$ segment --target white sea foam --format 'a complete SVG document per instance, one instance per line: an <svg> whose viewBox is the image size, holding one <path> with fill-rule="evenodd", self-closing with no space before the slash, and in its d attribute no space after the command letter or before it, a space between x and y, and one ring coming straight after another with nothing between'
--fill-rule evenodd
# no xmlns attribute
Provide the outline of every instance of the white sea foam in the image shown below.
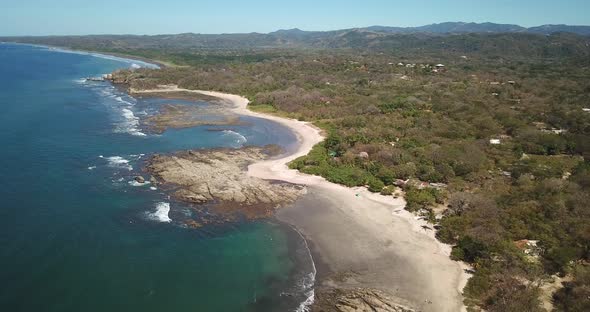
<svg viewBox="0 0 590 312"><path fill-rule="evenodd" d="M127 106L134 106L135 104L133 102L123 99L123 97L121 96L115 96L114 99L118 102L123 104ZM131 98L130 100L132 100Z"/></svg>
<svg viewBox="0 0 590 312"><path fill-rule="evenodd" d="M134 180L132 180L128 182L131 186L138 187L146 186L147 185L151 184L151 182L149 181L145 181L144 183L140 183Z"/></svg>
<svg viewBox="0 0 590 312"><path fill-rule="evenodd" d="M97 53L82 51L77 51L47 46L41 45L34 45L26 44L26 45L39 47L44 49L49 52L69 53L72 54L87 55L99 58L117 61L129 64L131 68L142 68L142 67L146 68L159 69L160 66L143 61L135 60L119 57Z"/></svg>
<svg viewBox="0 0 590 312"><path fill-rule="evenodd" d="M296 312L306 312L310 311L315 299L315 288L314 290L316 276L317 272L315 264L313 260L309 246L306 239L304 237L295 227L292 227L299 235L303 241L307 254L311 262L312 267L312 271L308 274L300 281L300 285L301 289L305 292L306 300L300 303L300 304L296 310Z"/></svg>
<svg viewBox="0 0 590 312"><path fill-rule="evenodd" d="M98 90L101 95L109 97L113 97L116 95L114 94L115 88L111 86L107 87L105 87L101 86Z"/></svg>
<svg viewBox="0 0 590 312"><path fill-rule="evenodd" d="M157 188L152 186L151 188L150 186L150 190L155 191L157 190Z"/></svg>
<svg viewBox="0 0 590 312"><path fill-rule="evenodd" d="M239 133L235 131L231 130L224 130L223 132L224 136L229 136L233 139L233 143L235 143L231 146L238 148L242 147L247 141L246 137Z"/></svg>
<svg viewBox="0 0 590 312"><path fill-rule="evenodd" d="M133 69L137 69L142 68L142 66L135 63L132 63L130 67Z"/></svg>
<svg viewBox="0 0 590 312"><path fill-rule="evenodd" d="M168 215L170 210L170 203L162 202L160 202L156 204L156 208L155 212L151 212L147 213L147 217L152 220L160 222L168 223L172 221L169 217Z"/></svg>
<svg viewBox="0 0 590 312"><path fill-rule="evenodd" d="M121 111L124 118L124 121L119 124L116 130L118 132L124 132L128 133L132 135L141 136L145 136L147 135L139 130L139 118L134 115L133 111L124 107Z"/></svg>
<svg viewBox="0 0 590 312"><path fill-rule="evenodd" d="M304 285L305 294L307 298L301 303L300 304L296 310L296 312L306 312L310 311L311 307L311 306L314 302L315 298L315 291L313 287L314 287L315 281L315 269L314 267L314 272L310 273L305 280Z"/></svg>
<svg viewBox="0 0 590 312"><path fill-rule="evenodd" d="M89 165L88 170L93 170L97 168L96 166L90 166Z"/></svg>
<svg viewBox="0 0 590 312"><path fill-rule="evenodd" d="M126 169L132 172L133 168L129 163L129 160L126 159L120 156L116 156L106 157L106 158L101 155L100 158L103 158L107 160L110 167L122 169Z"/></svg>
<svg viewBox="0 0 590 312"><path fill-rule="evenodd" d="M117 133L126 133L137 136L147 136L139 129L140 120L130 108L135 105L135 99L122 95L116 91L114 87L110 86L110 87L99 89L100 94L115 101L115 103L111 102L110 105L114 110L119 113L121 117L119 117L114 130Z"/></svg>
<svg viewBox="0 0 590 312"><path fill-rule="evenodd" d="M313 289L306 295L308 296L306 300L300 304L296 310L296 312L306 312L310 311L311 307L311 306L314 302L315 298L315 293Z"/></svg>
<svg viewBox="0 0 590 312"><path fill-rule="evenodd" d="M131 109L132 107L136 105L136 101L133 97L127 96L118 91L115 87L108 85L104 86L102 85L99 87L93 87L93 89L103 97L107 99L104 103L116 113L115 122L115 127L114 131L117 133L127 133L136 136L145 136L147 135L140 130L140 120Z"/></svg>

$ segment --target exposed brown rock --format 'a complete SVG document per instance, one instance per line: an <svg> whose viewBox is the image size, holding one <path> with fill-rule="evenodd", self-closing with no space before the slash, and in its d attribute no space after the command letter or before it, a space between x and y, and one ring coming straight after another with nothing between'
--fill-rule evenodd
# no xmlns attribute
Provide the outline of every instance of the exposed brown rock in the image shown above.
<svg viewBox="0 0 590 312"><path fill-rule="evenodd" d="M179 200L196 204L214 202L218 203L219 212L226 213L240 212L249 218L266 217L273 213L275 209L285 204L292 202L305 191L301 186L264 180L248 176L246 171L249 164L266 158L271 148L248 147L240 149L223 149L204 151L187 151L168 156L155 155L149 160L148 171L156 177L160 184L177 187L173 192L173 196Z"/></svg>
<svg viewBox="0 0 590 312"><path fill-rule="evenodd" d="M316 291L316 299L312 308L313 312L416 312L414 310L395 303L395 300L381 291L369 289L356 288L354 289L321 289Z"/></svg>
<svg viewBox="0 0 590 312"><path fill-rule="evenodd" d="M161 108L159 113L146 119L144 122L151 130L157 133L161 133L170 128L177 128L175 129L188 128L203 125L238 125L243 123L240 120L239 116L222 112L214 108L205 108L193 105L167 104ZM212 115L217 116L215 119L211 118Z"/></svg>

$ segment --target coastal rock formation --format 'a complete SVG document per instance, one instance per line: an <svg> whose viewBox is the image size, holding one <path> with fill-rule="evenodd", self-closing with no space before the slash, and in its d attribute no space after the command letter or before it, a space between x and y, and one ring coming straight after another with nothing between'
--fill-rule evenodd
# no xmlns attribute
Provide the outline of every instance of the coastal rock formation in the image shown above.
<svg viewBox="0 0 590 312"><path fill-rule="evenodd" d="M249 218L265 217L273 213L276 208L293 201L304 192L303 187L291 184L264 180L248 176L246 172L248 164L267 158L274 149L270 147L265 148L253 147L238 149L223 149L203 151L186 151L167 156L155 155L149 160L148 171L155 176L161 185L177 186L172 193L176 199L191 203L198 204L209 202L215 202L219 204L221 210L228 213L237 212L243 213Z"/></svg>
<svg viewBox="0 0 590 312"><path fill-rule="evenodd" d="M370 289L332 289L330 290L318 291L316 300L313 307L312 311L317 312L415 312L415 310L396 304L394 300L382 292Z"/></svg>
<svg viewBox="0 0 590 312"><path fill-rule="evenodd" d="M166 104L160 109L159 113L146 119L145 123L153 131L160 134L169 128L181 129L179 128L188 128L203 125L236 125L241 124L239 116L228 113L217 108L207 108L191 105L180 105ZM216 118L212 118L211 116L216 116Z"/></svg>
<svg viewBox="0 0 590 312"><path fill-rule="evenodd" d="M141 184L145 183L145 179L141 176L136 176L134 179L136 182Z"/></svg>

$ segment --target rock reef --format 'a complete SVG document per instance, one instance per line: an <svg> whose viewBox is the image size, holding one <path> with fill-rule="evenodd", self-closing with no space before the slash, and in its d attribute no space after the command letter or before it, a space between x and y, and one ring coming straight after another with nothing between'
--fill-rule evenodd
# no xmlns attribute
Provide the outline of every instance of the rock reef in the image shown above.
<svg viewBox="0 0 590 312"><path fill-rule="evenodd" d="M151 130L157 133L162 133L169 128L181 129L182 128L188 128L203 125L215 126L232 125L237 125L242 124L238 115L226 113L218 109L204 108L192 105L184 105L166 104L160 109L159 113L146 119L144 122ZM214 118L210 116L216 116Z"/></svg>
<svg viewBox="0 0 590 312"><path fill-rule="evenodd" d="M360 288L358 289L334 289L327 291L318 291L313 307L312 311L317 312L405 312L415 312L415 310L396 304L394 300L381 291Z"/></svg>
<svg viewBox="0 0 590 312"><path fill-rule="evenodd" d="M221 213L240 213L249 218L257 218L270 216L277 208L295 201L304 191L303 186L280 182L264 180L248 176L246 171L249 164L268 158L271 154L276 152L276 147L269 146L264 148L256 147L248 147L240 149L221 149L202 151L189 151L181 152L171 155L154 155L148 162L147 170L156 177L161 185L171 188L173 197L178 200L195 204L201 204L211 202L216 203Z"/></svg>

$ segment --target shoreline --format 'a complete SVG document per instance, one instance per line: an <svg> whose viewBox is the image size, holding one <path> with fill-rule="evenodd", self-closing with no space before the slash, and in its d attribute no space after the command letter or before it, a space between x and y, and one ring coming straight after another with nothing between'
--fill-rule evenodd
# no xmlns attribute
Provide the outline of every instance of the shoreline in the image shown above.
<svg viewBox="0 0 590 312"><path fill-rule="evenodd" d="M154 66L154 69L159 69L167 67L171 67L170 66L161 61L151 59L139 56L135 56L122 53L110 52L106 52L86 50L80 50L69 48L69 47L29 43L25 43L5 41L0 43L15 45L22 45L43 48L53 51L64 53L73 53L87 55L100 58L108 59L112 59L128 63L130 63L134 61L144 63L145 65L149 65Z"/></svg>
<svg viewBox="0 0 590 312"><path fill-rule="evenodd" d="M288 128L297 136L298 146L294 151L279 158L252 163L248 168L248 176L305 185L309 193L290 207L279 210L276 215L279 220L294 226L307 239L315 262L320 263L315 287L316 291L350 289L375 289L384 292L394 300L390 303L400 304L422 311L466 311L461 292L470 276L464 272L468 265L450 260L451 247L436 240L434 231L428 231L423 228L428 223L404 209L405 200L369 192L365 187L350 188L332 183L319 176L311 176L288 168L287 164L298 157L307 155L313 146L324 140L321 130L310 123L251 111L247 107L249 100L240 96L218 92L182 89L175 86L167 86L159 89L143 90L128 89L131 95L155 93L161 94L179 92L186 92L216 97L231 105L231 111L236 114L256 117L274 121Z"/></svg>

